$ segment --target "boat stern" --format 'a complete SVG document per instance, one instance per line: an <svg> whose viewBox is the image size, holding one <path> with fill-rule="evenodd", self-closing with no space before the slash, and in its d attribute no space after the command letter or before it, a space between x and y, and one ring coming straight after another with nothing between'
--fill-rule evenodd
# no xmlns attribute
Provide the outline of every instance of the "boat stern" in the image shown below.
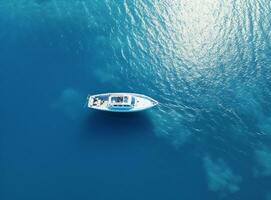
<svg viewBox="0 0 271 200"><path fill-rule="evenodd" d="M92 96L88 96L87 101L87 105L90 109L93 105L94 98Z"/></svg>

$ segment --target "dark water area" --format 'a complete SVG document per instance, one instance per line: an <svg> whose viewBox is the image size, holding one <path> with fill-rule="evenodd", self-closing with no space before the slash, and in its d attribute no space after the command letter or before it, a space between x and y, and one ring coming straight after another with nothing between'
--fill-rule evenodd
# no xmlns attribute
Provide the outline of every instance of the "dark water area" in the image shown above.
<svg viewBox="0 0 271 200"><path fill-rule="evenodd" d="M142 1L76 0L72 1L54 0L0 0L0 196L0 200L31 199L102 199L135 199L182 199L271 200L271 2L266 0L227 1L217 0L166 0ZM86 97L90 94L121 91L146 94L160 102L159 106L143 112L128 114L99 112L86 108Z"/></svg>

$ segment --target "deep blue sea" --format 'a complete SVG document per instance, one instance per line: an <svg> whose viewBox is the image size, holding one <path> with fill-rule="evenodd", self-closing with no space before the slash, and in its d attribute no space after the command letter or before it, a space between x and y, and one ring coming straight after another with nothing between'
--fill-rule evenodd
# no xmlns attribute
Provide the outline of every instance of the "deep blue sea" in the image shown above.
<svg viewBox="0 0 271 200"><path fill-rule="evenodd" d="M70 0L0 0L0 200L200 200L271 200L271 0ZM140 113L127 114L99 112L85 107L87 95L106 92L132 92L145 94L159 101L159 106Z"/></svg>

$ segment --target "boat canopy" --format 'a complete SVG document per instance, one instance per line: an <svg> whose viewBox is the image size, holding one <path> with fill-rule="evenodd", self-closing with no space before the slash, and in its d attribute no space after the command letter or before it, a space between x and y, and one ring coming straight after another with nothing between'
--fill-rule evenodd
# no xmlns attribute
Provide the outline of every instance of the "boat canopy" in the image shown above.
<svg viewBox="0 0 271 200"><path fill-rule="evenodd" d="M109 97L109 104L112 106L131 106L132 102L132 97L129 95L123 95L119 94L121 95L113 95Z"/></svg>

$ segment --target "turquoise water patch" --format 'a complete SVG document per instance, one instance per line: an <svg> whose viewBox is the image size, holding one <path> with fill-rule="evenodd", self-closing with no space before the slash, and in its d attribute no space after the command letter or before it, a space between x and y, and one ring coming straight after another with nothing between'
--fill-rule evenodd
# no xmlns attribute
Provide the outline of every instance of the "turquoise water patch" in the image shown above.
<svg viewBox="0 0 271 200"><path fill-rule="evenodd" d="M242 180L242 179L239 175L235 174L229 166L221 159L219 159L215 161L211 160L209 157L205 157L203 161L207 176L209 190L216 192L221 192L226 194L228 193L232 193L236 192L240 190L240 186L239 186Z"/></svg>
<svg viewBox="0 0 271 200"><path fill-rule="evenodd" d="M262 147L261 149L257 149L255 152L255 158L257 165L257 166L254 170L255 176L271 176L271 149L267 147Z"/></svg>
<svg viewBox="0 0 271 200"><path fill-rule="evenodd" d="M55 109L62 111L66 116L72 120L75 120L84 113L84 109L86 108L86 105L87 100L84 95L83 95L79 92L76 90L72 88L68 88L61 92L61 93L57 100L52 104L52 107ZM86 102L84 103L83 103L85 99Z"/></svg>

